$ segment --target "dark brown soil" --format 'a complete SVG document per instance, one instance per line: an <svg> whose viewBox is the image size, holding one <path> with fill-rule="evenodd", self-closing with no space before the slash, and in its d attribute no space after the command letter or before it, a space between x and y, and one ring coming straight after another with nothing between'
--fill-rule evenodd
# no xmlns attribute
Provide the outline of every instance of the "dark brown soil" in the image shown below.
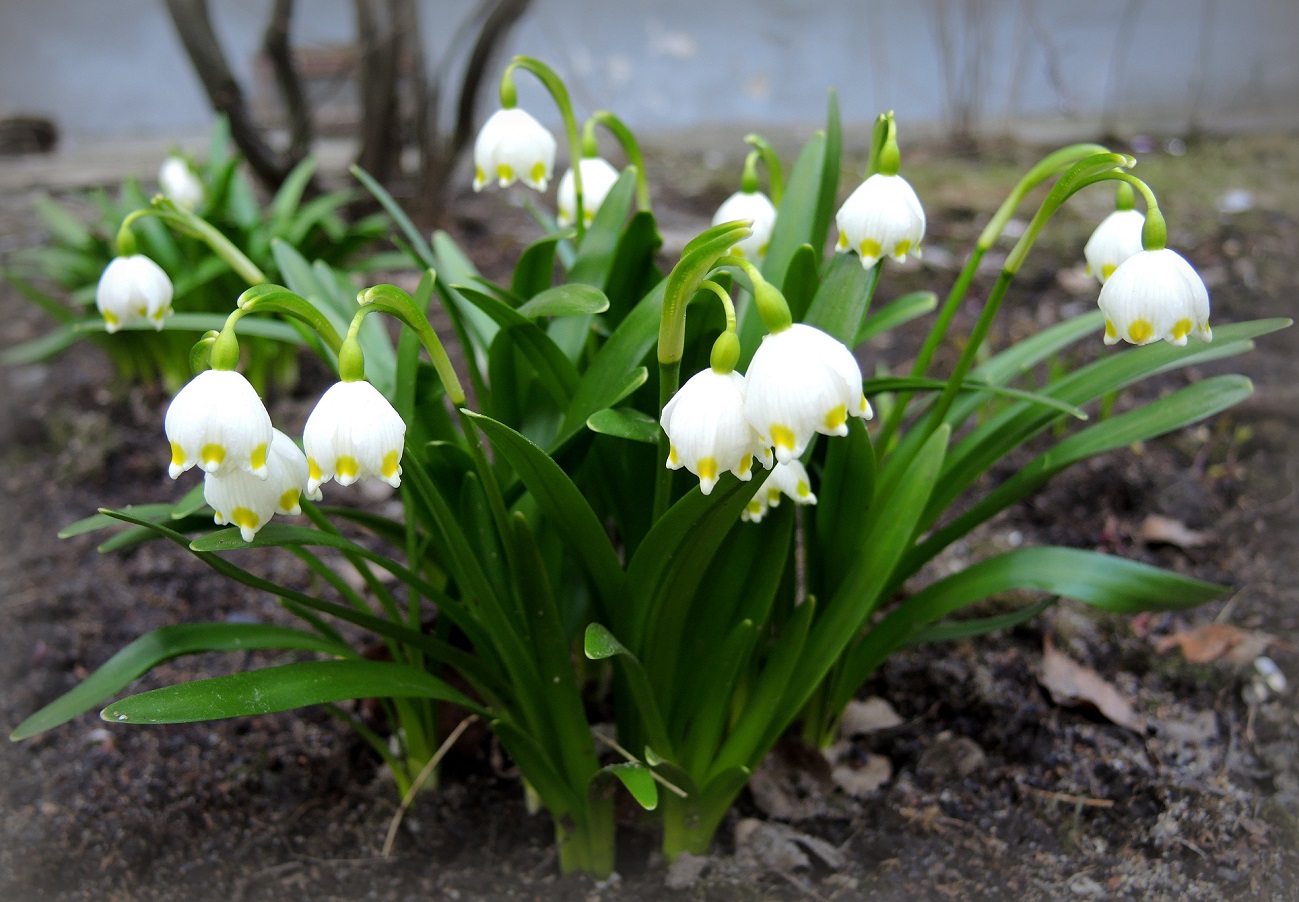
<svg viewBox="0 0 1299 902"><path fill-rule="evenodd" d="M367 747L319 710L167 728L119 728L88 715L23 744L0 744L0 898L90 900L711 899L1299 899L1299 723L1293 686L1299 679L1299 580L1295 573L1299 329L1263 337L1255 353L1141 387L1144 397L1216 372L1245 372L1258 386L1254 398L1203 426L1081 465L950 552L951 564L1016 544L1059 543L1114 552L1238 587L1231 599L1187 613L1130 619L1099 615L1068 603L1006 634L907 651L889 661L864 692L890 701L904 723L854 740L848 758L887 757L893 779L861 801L821 786L792 828L837 846L843 861L780 864L737 848L735 825L742 818L767 818L771 802L744 795L699 877L672 891L652 833L628 810L614 881L558 876L548 818L526 813L519 785L486 737L463 743L445 767L439 790L422 794L405 817L392 857L379 855L398 798ZM284 617L268 597L222 583L179 549L150 544L124 554L99 555L95 536L58 541L55 532L98 507L175 498L160 432L163 396L118 384L103 356L84 344L52 364L3 370L3 489L6 549L0 561L0 722L6 731L141 633L173 622ZM1207 275L1217 323L1293 314L1299 291L1299 155L1291 138L1261 138L1195 145L1184 157L1154 157L1141 167L1164 199L1175 245ZM932 221L925 268L886 274L881 297L949 283L962 255L1008 182L1008 159L990 159L991 184L975 181L979 167L931 153L910 162ZM1107 198L1091 196L1050 230L1011 295L996 344L1087 308L1095 299L1074 268L1088 225L1103 213ZM1246 703L1252 660L1191 665L1158 640L1215 620L1276 637L1267 651L1293 685L1279 697ZM1057 649L1097 671L1151 721L1144 735L1113 724L1094 711L1056 706L1036 679L1048 634ZM650 167L680 175L660 211L669 240L699 228L728 189L687 160L655 159ZM477 199L454 228L489 273L528 234L515 209L499 228L500 204ZM177 660L139 682L143 688L264 664L269 657L252 654ZM24 194L0 203L0 249L40 242ZM39 333L47 324L8 288L0 289L5 345ZM1142 524L1150 513L1176 521L1206 539L1196 547L1143 540ZM299 424L320 384L309 375L298 395L274 399L276 420ZM919 342L914 327L865 353L901 367ZM301 582L292 560L245 552L245 565ZM1217 204L1229 188L1253 191L1251 208L1228 215Z"/></svg>

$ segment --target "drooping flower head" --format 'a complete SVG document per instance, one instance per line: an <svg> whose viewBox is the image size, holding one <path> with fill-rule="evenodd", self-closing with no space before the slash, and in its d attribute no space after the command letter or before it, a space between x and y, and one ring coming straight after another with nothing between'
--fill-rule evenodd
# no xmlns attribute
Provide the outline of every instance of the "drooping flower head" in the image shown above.
<svg viewBox="0 0 1299 902"><path fill-rule="evenodd" d="M237 469L248 471L261 480L268 477L267 458L273 434L270 418L256 391L246 378L234 370L212 370L203 371L180 390L166 411L164 427L172 453L169 474L173 479L196 465L208 473L225 474Z"/></svg>
<svg viewBox="0 0 1299 902"><path fill-rule="evenodd" d="M293 515L301 513L300 497L307 484L308 466L304 454L288 436L278 430L274 430L267 462L268 478L261 479L243 470L235 470L222 474L210 473L205 476L204 495L206 502L213 509L215 522L219 525L231 524L238 526L245 541L251 542L257 533L276 513Z"/></svg>
<svg viewBox="0 0 1299 902"><path fill-rule="evenodd" d="M1109 214L1098 226L1085 245L1084 254L1087 264L1087 272L1104 284L1124 261L1143 250L1142 231L1146 218L1136 209L1119 209Z"/></svg>
<svg viewBox="0 0 1299 902"><path fill-rule="evenodd" d="M394 487L399 486L402 470L400 463L406 427L401 417L385 397L367 380L335 382L324 394L305 423L303 440L308 466L307 497L319 498L319 486L332 478L344 487L368 476L374 476Z"/></svg>
<svg viewBox="0 0 1299 902"><path fill-rule="evenodd" d="M206 190L202 182L184 158L172 155L165 160L159 172L158 179L161 192L179 207L192 210L202 204L206 195Z"/></svg>
<svg viewBox="0 0 1299 902"><path fill-rule="evenodd" d="M699 477L701 491L707 496L718 482L720 472L731 471L739 480L747 481L752 478L752 461L756 455L765 467L771 465L771 451L745 417L746 378L733 371L722 373L710 368L697 373L681 387L663 408L660 423L669 440L669 455L666 464L670 469L684 468Z"/></svg>
<svg viewBox="0 0 1299 902"><path fill-rule="evenodd" d="M808 325L796 323L780 331L765 336L754 355L747 374L745 414L764 442L774 446L777 459L784 463L800 457L814 433L841 436L847 434L847 419L850 415L869 419L873 414L864 394L860 367L847 347L827 333Z"/></svg>
<svg viewBox="0 0 1299 902"><path fill-rule="evenodd" d="M1172 249L1162 248L1157 250L1142 250L1124 261L1104 283L1097 302L1106 319L1104 342L1109 345L1124 339L1138 346L1162 339L1183 347L1192 332L1205 341L1211 341L1212 333L1209 324L1209 296L1203 281L1189 263Z"/></svg>
<svg viewBox="0 0 1299 902"><path fill-rule="evenodd" d="M915 192L905 179L895 174L876 173L865 180L847 199L836 214L836 223L839 233L835 250L841 252L853 251L859 254L863 267L869 269L886 255L902 263L910 253L920 256L920 246L926 230L925 213Z"/></svg>
<svg viewBox="0 0 1299 902"><path fill-rule="evenodd" d="M733 194L722 203L712 218L712 225L739 220L752 220L751 233L729 250L732 255L758 260L764 257L774 228L777 211L771 200L761 191L747 191L741 190Z"/></svg>
<svg viewBox="0 0 1299 902"><path fill-rule="evenodd" d="M515 107L497 110L484 124L477 137L474 148L475 175L473 186L475 191L480 190L492 178L497 179L500 187L508 187L518 180L539 191L544 191L553 173L557 144L550 132L533 117L522 109Z"/></svg>
<svg viewBox="0 0 1299 902"><path fill-rule="evenodd" d="M583 194L583 216L585 225L589 227L604 200L619 177L618 170L601 157L585 157L580 160ZM576 197L575 182L572 169L564 171L557 188L557 222L560 227L567 228L575 224Z"/></svg>
<svg viewBox="0 0 1299 902"><path fill-rule="evenodd" d="M147 321L160 331L163 327L165 318L172 310L173 286L167 274L152 260L143 254L115 257L104 270L96 289L96 305L104 319L107 333L114 333L123 326L134 322Z"/></svg>
<svg viewBox="0 0 1299 902"><path fill-rule="evenodd" d="M798 505L816 504L817 498L811 491L809 478L806 470L799 460L790 460L775 465L758 491L741 514L741 520L756 523L764 518L769 508L778 507L782 496L789 497Z"/></svg>

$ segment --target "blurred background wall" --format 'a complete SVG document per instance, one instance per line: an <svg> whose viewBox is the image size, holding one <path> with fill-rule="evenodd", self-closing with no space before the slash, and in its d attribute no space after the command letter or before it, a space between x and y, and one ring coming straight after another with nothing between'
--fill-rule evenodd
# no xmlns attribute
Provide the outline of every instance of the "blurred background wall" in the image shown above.
<svg viewBox="0 0 1299 902"><path fill-rule="evenodd" d="M704 135L711 129L805 127L823 121L825 90L838 88L846 124L866 124L882 109L894 108L909 128L1026 137L1140 130L1166 133L1287 128L1299 126L1299 1L1283 0L921 0L906 4L863 0L660 0L644 3L591 0L535 0L504 48L541 57L568 79L579 109L611 108L637 129L652 135ZM8 0L0 10L0 116L27 114L53 119L65 147L104 137L174 136L203 132L213 116L160 0ZM297 5L291 34L311 95L339 129L346 129L354 97L347 73L355 26L352 3L347 0L305 0ZM211 0L211 14L231 64L261 115L274 117L273 88L258 51L271 0ZM456 25L474 4L468 0L420 0L418 7L430 60L456 39ZM549 107L524 88L521 100L544 117Z"/></svg>

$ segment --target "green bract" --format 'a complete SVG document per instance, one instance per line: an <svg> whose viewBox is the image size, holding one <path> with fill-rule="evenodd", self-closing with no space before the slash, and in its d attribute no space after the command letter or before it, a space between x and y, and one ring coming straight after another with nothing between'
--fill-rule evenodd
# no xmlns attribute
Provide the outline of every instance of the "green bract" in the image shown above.
<svg viewBox="0 0 1299 902"><path fill-rule="evenodd" d="M24 739L115 697L137 676L170 657L212 650L275 648L309 659L147 692L110 703L102 716L120 723L170 723L326 704L362 731L406 793L438 745L436 704L453 704L487 721L554 822L562 867L606 875L614 866L613 792L620 786L661 818L665 855L703 851L751 772L787 730L828 743L844 707L889 653L912 643L968 636L1018 623L1062 597L1118 613L1199 605L1225 588L1088 550L1027 547L988 558L918 589L911 578L942 550L1076 461L1193 424L1246 398L1252 386L1239 375L1208 378L1117 416L1094 419L1105 397L1150 376L1243 352L1282 321L1219 325L1212 343L1125 348L1031 384L1023 375L1085 339L1101 345L1102 315L1086 313L989 355L980 350L1001 302L1015 302L1013 274L1052 214L1081 186L1128 176L1129 159L1089 144L1063 149L1034 167L994 216L935 319L910 374L862 379L846 347L935 310L937 296L919 292L872 310L883 264L826 248L840 190L840 125L832 94L825 131L813 135L784 179L768 143L756 138L780 205L762 263L728 254L749 232L745 222L719 224L691 240L666 277L656 266L659 238L640 167L628 167L572 231L549 231L521 253L509 285L486 280L445 233L426 240L368 174L355 173L394 219L421 281L413 296L390 284L357 291L341 272L273 240L268 249L285 284L250 289L224 329L197 347L195 358L231 360L235 329L252 336L265 311L292 317L320 357L387 400L370 406L405 423L405 447L365 466L399 484L400 514L300 502L308 523L215 529L194 489L178 503L105 511L65 531L79 534L119 521L131 525L105 549L161 537L186 547L221 575L267 592L304 621L303 631L227 624L168 627L140 639L12 733ZM1046 182L1050 191L1007 263L950 373L929 371L982 258L1029 192ZM320 578L311 592L281 586L238 566L240 548L280 547ZM755 355L770 328L787 343L817 402L783 391L781 355ZM353 718L339 702L378 696L392 725L392 742ZM972 490L989 468L1029 443L1038 456L984 495ZM345 621L382 639L389 661L363 660L333 622ZM899 168L893 119L883 118L872 154L891 179ZM434 304L451 319L465 388L427 317ZM961 609L1004 592L1019 607L992 618L959 619ZM672 407L678 387L703 370L726 390L725 403L693 389ZM517 59L512 67L536 74L566 108L568 94L541 63ZM586 712L613 706L617 737L594 734ZM325 564L319 549L342 555L362 577L348 582ZM764 369L754 405L741 404L749 368ZM762 467L773 443L786 463L772 474ZM372 312L402 323L395 343ZM696 476L667 470L670 449ZM764 418L749 435L744 424L750 405ZM363 416L351 408L331 429Z"/></svg>

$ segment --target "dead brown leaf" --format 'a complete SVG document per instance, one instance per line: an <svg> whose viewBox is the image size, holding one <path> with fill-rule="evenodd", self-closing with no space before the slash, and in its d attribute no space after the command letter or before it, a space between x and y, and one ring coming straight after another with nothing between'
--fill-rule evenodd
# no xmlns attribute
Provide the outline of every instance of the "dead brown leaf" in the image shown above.
<svg viewBox="0 0 1299 902"><path fill-rule="evenodd" d="M841 717L839 734L844 737L867 734L896 727L905 722L888 701L881 698L872 696L861 700L853 699L845 709Z"/></svg>
<svg viewBox="0 0 1299 902"><path fill-rule="evenodd" d="M1155 514L1146 516L1139 530L1140 541L1150 544L1160 543L1171 544L1183 549L1189 549L1201 547L1209 543L1210 537L1208 533L1191 530L1181 521Z"/></svg>
<svg viewBox="0 0 1299 902"><path fill-rule="evenodd" d="M1275 641L1275 637L1263 632L1243 630L1230 624L1222 623L1209 623L1187 631L1178 632L1160 639L1156 647L1161 654L1177 647L1189 663L1209 663L1224 657L1230 663L1240 665L1249 663L1260 655Z"/></svg>
<svg viewBox="0 0 1299 902"><path fill-rule="evenodd" d="M1086 706L1093 707L1112 722L1140 734L1145 732L1146 722L1114 686L1093 670L1077 663L1056 649L1048 636L1044 643L1042 664L1038 676L1040 684L1047 689L1055 703L1065 707Z"/></svg>

